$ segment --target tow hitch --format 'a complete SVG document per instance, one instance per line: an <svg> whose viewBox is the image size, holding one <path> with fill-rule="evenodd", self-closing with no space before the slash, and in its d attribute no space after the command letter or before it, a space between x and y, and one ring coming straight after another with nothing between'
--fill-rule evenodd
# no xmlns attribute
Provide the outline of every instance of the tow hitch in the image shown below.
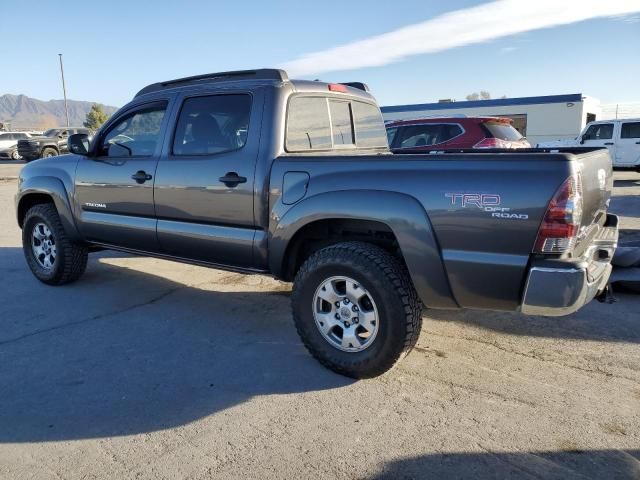
<svg viewBox="0 0 640 480"><path fill-rule="evenodd" d="M595 299L601 303L612 304L618 301L613 294L613 290L612 285L608 283L602 291L596 295Z"/></svg>

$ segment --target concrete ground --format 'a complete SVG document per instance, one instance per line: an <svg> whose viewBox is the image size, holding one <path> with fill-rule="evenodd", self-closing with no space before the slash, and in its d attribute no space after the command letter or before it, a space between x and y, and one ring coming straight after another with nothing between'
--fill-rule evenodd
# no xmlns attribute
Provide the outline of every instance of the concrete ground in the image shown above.
<svg viewBox="0 0 640 480"><path fill-rule="evenodd" d="M26 268L12 209L16 180L0 180L0 422L0 479L186 478L492 478L623 479L640 478L640 296L621 293L613 306L593 302L576 314L556 319L477 311L453 312L427 311L418 347L394 370L377 379L355 382L325 370L306 353L295 332L289 310L289 286L265 277L242 275L157 260L110 253L92 255L86 275L74 285L54 288L38 283ZM613 209L623 213L623 229L640 228L640 174L618 173ZM17 168L0 164L0 178L10 178Z"/></svg>

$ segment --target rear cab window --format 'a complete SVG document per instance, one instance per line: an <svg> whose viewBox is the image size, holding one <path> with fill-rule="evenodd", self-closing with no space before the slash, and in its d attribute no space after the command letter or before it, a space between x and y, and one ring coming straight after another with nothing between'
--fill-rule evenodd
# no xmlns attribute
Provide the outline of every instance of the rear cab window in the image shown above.
<svg viewBox="0 0 640 480"><path fill-rule="evenodd" d="M288 152L328 151L346 149L388 148L387 135L379 108L375 105L352 98L314 95L295 95L290 98L288 108L285 147Z"/></svg>

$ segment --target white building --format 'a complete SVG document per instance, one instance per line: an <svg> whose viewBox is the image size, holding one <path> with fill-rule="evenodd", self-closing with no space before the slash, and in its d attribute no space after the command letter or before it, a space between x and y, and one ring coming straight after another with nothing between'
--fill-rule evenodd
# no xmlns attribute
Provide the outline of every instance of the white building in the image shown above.
<svg viewBox="0 0 640 480"><path fill-rule="evenodd" d="M386 106L381 108L385 121L412 119L430 117L463 116L496 116L513 118L515 127L534 144L538 142L575 138L589 121L603 119L600 102L596 99L579 94L560 95L486 100L451 102L444 102L425 104Z"/></svg>

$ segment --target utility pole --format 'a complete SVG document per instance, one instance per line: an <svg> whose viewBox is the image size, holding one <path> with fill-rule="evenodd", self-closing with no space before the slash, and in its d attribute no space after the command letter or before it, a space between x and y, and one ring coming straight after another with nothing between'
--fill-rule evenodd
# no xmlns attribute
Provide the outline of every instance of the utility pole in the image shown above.
<svg viewBox="0 0 640 480"><path fill-rule="evenodd" d="M62 58L62 54L60 52L59 57L60 67L61 73L63 92L64 97L64 101L66 120L66 125L68 129L70 127L69 120L69 115L67 101L66 90L64 74Z"/></svg>

